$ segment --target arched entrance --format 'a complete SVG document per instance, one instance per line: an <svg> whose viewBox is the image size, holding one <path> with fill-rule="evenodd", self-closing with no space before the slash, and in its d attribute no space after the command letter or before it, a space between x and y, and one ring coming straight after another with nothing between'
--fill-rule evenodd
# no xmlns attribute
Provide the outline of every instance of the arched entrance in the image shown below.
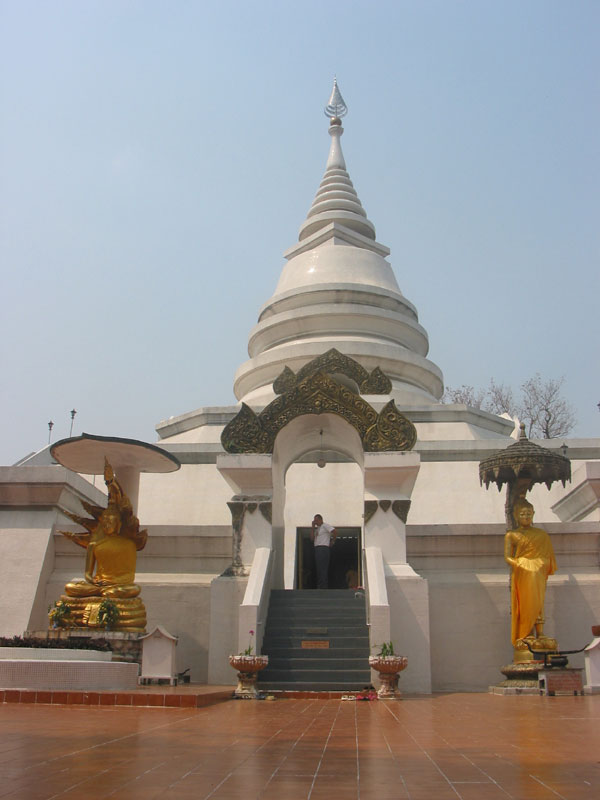
<svg viewBox="0 0 600 800"><path fill-rule="evenodd" d="M283 563L278 566L282 569L284 588L312 588L312 568L310 548L305 543L310 532L310 525L315 513L319 513L338 529L339 541L332 550L331 572L336 588L346 588L345 577L349 569L360 573L362 566L361 559L364 485L363 470L364 457L360 439L355 428L342 418L334 414L309 415L293 419L277 436L273 452L273 538L281 542ZM325 461L325 467L318 467L319 458Z"/></svg>

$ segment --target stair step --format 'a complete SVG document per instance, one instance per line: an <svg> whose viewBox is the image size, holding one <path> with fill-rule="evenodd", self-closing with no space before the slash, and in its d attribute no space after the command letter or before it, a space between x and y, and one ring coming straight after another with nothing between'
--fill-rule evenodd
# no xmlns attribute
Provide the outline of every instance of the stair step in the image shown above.
<svg viewBox="0 0 600 800"><path fill-rule="evenodd" d="M297 606L291 606L288 608L283 608L276 606L270 608L270 613L273 619L304 619L309 616L312 619L344 619L353 620L357 619L366 621L367 617L364 608L341 606L338 608L319 608L314 610L307 606L300 608Z"/></svg>
<svg viewBox="0 0 600 800"><path fill-rule="evenodd" d="M315 691L350 691L359 690L370 683L371 675L368 663L369 641L364 594L349 590L320 590L304 591L276 590L271 592L262 652L270 657L270 664L258 677L261 687ZM302 641L328 642L329 648L302 648Z"/></svg>
<svg viewBox="0 0 600 800"><path fill-rule="evenodd" d="M344 648L331 648L318 651L320 659L329 663L330 660L343 659L368 658L369 652L368 644L366 647ZM315 650L310 649L281 647L274 646L269 648L269 655L270 661L281 658L304 660L310 660L314 658Z"/></svg>
<svg viewBox="0 0 600 800"><path fill-rule="evenodd" d="M328 626L326 632L315 633L310 629L314 626L308 625L269 625L268 620L264 638L266 639L275 637L302 640L329 640L339 637L349 639L354 639L365 635L368 639L368 633L366 624L360 625L344 625Z"/></svg>
<svg viewBox="0 0 600 800"><path fill-rule="evenodd" d="M321 670L325 668L329 670L366 670L368 663L366 657L344 658L322 659L314 658L310 659L281 657L276 657L269 654L269 664L267 669L274 669L279 670L283 669L298 670Z"/></svg>
<svg viewBox="0 0 600 800"><path fill-rule="evenodd" d="M362 682L358 681L319 681L315 682L299 681L273 681L259 687L261 692L276 691L287 691L285 690L314 692L321 691L337 691L348 692L359 691L370 684L370 678L369 681Z"/></svg>
<svg viewBox="0 0 600 800"><path fill-rule="evenodd" d="M355 681L363 685L369 685L371 678L371 674L369 669L357 670L340 670L336 675L336 671L320 669L308 670L290 670L270 669L269 667L259 673L259 682L286 681L323 682L323 681L340 682Z"/></svg>

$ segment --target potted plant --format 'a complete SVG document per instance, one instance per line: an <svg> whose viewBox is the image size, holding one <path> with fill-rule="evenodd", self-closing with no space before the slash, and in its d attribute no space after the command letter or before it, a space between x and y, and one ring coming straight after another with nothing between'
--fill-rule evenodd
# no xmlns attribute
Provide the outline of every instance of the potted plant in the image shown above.
<svg viewBox="0 0 600 800"><path fill-rule="evenodd" d="M369 665L379 673L381 685L377 693L380 699L398 699L402 696L398 689L399 673L406 668L408 661L406 657L395 655L394 650L393 641L385 642L381 645L379 654L369 657Z"/></svg>
<svg viewBox="0 0 600 800"><path fill-rule="evenodd" d="M235 697L255 698L257 695L256 684L258 672L263 669L268 665L268 656L264 655L252 655L252 648L253 650L251 639L248 647L238 655L229 655L229 664L238 671L238 684L234 692ZM251 638L254 634L254 631L250 629L249 634Z"/></svg>

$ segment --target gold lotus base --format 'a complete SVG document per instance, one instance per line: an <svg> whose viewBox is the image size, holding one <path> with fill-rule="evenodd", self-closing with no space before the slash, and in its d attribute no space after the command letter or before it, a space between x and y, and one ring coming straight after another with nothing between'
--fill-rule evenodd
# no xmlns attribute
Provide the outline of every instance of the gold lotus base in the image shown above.
<svg viewBox="0 0 600 800"><path fill-rule="evenodd" d="M544 669L544 654L556 653L558 649L558 643L556 639L543 635L539 637L531 636L518 640L514 648L514 662L499 669L506 679L497 685L501 688L510 689L538 689L538 672ZM535 657L529 649L527 643L536 653Z"/></svg>
<svg viewBox="0 0 600 800"><path fill-rule="evenodd" d="M63 594L60 599L71 609L71 614L68 618L68 627L81 628L102 629L102 625L98 621L98 614L100 605L105 598L101 596L95 597L76 598ZM145 632L146 626L146 609L140 597L113 600L120 613L119 619L111 629L115 631Z"/></svg>
<svg viewBox="0 0 600 800"><path fill-rule="evenodd" d="M558 651L558 644L556 639L544 636L537 637L529 636L525 638L518 640L514 648L514 663L516 664L533 662L537 658L543 660L543 654ZM536 652L536 657L530 651L527 644Z"/></svg>

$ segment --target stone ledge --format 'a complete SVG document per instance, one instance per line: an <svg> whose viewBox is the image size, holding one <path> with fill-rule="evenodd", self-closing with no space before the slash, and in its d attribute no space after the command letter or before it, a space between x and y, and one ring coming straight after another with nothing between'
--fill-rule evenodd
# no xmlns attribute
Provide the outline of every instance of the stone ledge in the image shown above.
<svg viewBox="0 0 600 800"><path fill-rule="evenodd" d="M202 708L232 699L233 687L222 689L195 691L192 686L192 691L181 692L177 690L151 691L144 689L120 692L68 691L0 689L0 703L16 703L37 704L103 706L131 708L133 707L182 708Z"/></svg>

